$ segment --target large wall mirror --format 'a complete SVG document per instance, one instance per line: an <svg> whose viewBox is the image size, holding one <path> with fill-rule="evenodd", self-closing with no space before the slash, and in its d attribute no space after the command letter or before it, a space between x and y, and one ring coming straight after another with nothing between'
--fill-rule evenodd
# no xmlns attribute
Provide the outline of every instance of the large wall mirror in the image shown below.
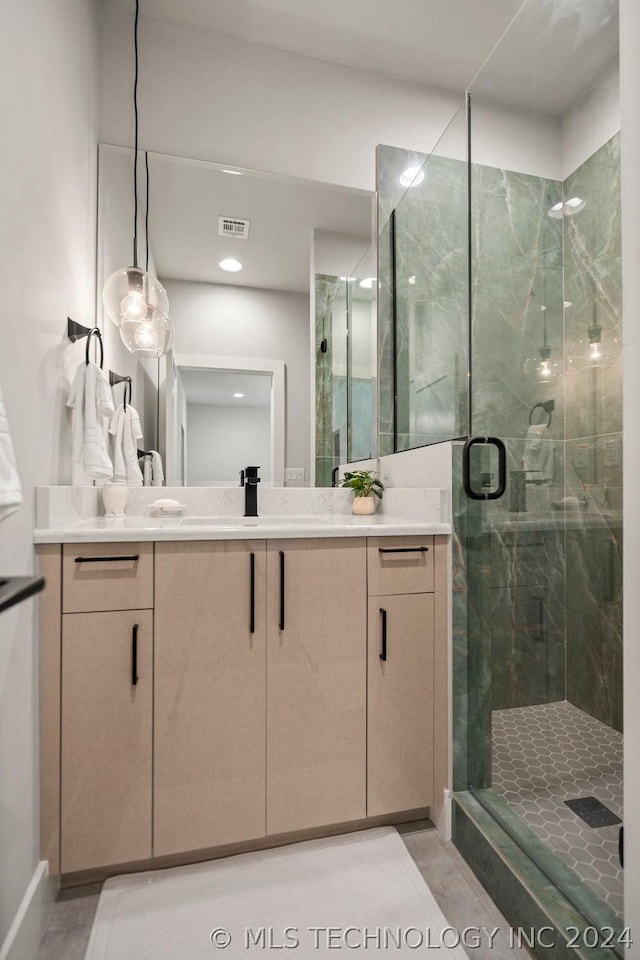
<svg viewBox="0 0 640 960"><path fill-rule="evenodd" d="M115 371L134 376L134 400L143 418L145 448L157 448L164 457L167 485L227 485L237 483L241 467L259 463L265 484L328 485L334 465L376 455L375 255L371 256L374 193L149 152L138 154L138 260L158 275L168 293L176 341L165 359L139 362L106 341L108 363L128 367ZM104 143L100 147L98 289L113 270L131 263L133 224L133 151Z"/></svg>

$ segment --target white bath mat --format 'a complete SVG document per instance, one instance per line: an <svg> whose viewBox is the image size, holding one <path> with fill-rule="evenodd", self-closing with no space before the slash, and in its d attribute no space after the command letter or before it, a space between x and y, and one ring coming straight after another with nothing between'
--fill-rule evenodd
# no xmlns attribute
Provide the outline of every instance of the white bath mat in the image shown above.
<svg viewBox="0 0 640 960"><path fill-rule="evenodd" d="M456 938L395 829L381 828L193 865L114 878L104 884L85 960L231 960L272 957L308 960L326 957L391 954L399 959L429 952L430 960L465 960L467 954L455 942Z"/></svg>

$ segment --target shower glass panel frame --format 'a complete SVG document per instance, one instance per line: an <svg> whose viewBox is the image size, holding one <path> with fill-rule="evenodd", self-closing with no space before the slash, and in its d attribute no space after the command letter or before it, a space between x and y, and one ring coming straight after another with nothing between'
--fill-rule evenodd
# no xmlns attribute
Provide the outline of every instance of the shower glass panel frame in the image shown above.
<svg viewBox="0 0 640 960"><path fill-rule="evenodd" d="M620 881L612 872L618 825L584 828L564 804L589 793L621 815L620 799L607 781L606 750L617 751L621 718L621 506L621 300L619 206L619 134L596 146L563 180L524 174L474 161L474 135L485 114L473 111L476 99L491 100L491 88L503 83L519 39L507 33L469 91L471 434L500 436L507 448L507 495L492 503L470 500L462 492L462 447L454 443L454 792L469 792L588 924L623 934ZM472 485L479 490L495 487L497 464L493 450L477 447L471 462ZM588 363L595 341L593 330L600 327L610 352L607 363ZM580 829L594 862L581 867L571 860ZM575 362L576 341L583 343L587 363ZM622 773L611 761L612 783ZM533 6L521 10L524 25Z"/></svg>

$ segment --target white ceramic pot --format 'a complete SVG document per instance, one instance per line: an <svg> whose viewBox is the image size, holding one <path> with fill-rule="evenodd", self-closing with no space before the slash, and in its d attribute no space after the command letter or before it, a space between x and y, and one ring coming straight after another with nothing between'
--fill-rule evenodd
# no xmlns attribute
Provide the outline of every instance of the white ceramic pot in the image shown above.
<svg viewBox="0 0 640 960"><path fill-rule="evenodd" d="M376 508L376 498L372 494L371 496L359 497L354 497L352 505L352 513L355 515L370 515L374 513Z"/></svg>
<svg viewBox="0 0 640 960"><path fill-rule="evenodd" d="M128 494L128 489L126 485L122 484L107 484L102 487L102 498L106 517L124 517Z"/></svg>

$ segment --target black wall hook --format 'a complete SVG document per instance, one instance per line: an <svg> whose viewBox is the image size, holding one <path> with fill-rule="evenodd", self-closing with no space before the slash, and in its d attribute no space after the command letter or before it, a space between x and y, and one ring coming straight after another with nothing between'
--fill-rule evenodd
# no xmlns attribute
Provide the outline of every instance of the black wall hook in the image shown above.
<svg viewBox="0 0 640 960"><path fill-rule="evenodd" d="M75 342L86 337L87 341L85 356L85 363L88 365L90 361L89 356L90 343L93 336L97 337L100 347L100 368L103 369L104 351L101 330L97 327L88 328L74 321L69 317L67 317L67 337L71 342Z"/></svg>
<svg viewBox="0 0 640 960"><path fill-rule="evenodd" d="M111 387L119 383L124 383L125 385L123 400L124 411L127 407L127 386L128 384L129 401L130 406L132 401L132 378L129 376L122 376L117 374L110 370L109 373L109 383Z"/></svg>

